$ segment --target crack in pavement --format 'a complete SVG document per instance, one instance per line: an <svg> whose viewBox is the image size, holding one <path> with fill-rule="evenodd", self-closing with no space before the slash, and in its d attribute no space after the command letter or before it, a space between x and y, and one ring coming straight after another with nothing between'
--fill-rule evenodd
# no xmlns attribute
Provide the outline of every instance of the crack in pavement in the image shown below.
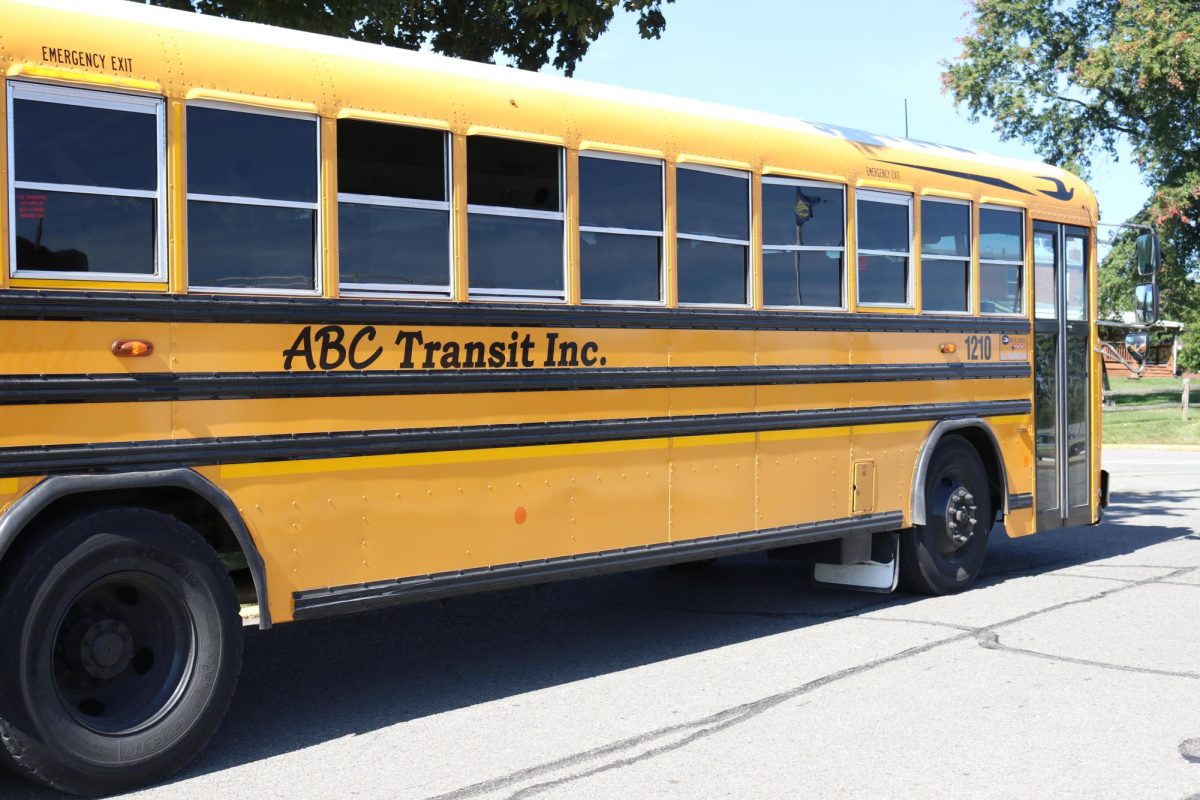
<svg viewBox="0 0 1200 800"><path fill-rule="evenodd" d="M603 761L598 765L519 788L509 795L509 800L528 797L611 770L623 768L681 748L750 720L788 701L841 681L920 655L946 645L974 638L986 647L979 637L986 632L995 638L997 649L1003 648L993 631L1069 607L1091 603L1125 591L1171 579L1198 570L1200 566L1190 566L1172 570L1165 574L1115 586L1085 597L1066 601L1022 614L980 628L963 630L945 622L941 625L962 630L958 634L902 650L892 655L840 670L778 693L731 707L698 719L661 728L463 787L434 796L430 800L461 800L507 789L521 783L546 776L563 769L582 767L590 762ZM1075 660L1080 663L1161 675L1162 671ZM1189 673L1174 673L1173 676L1200 677ZM1060 658L1029 651L1033 655L1056 659ZM887 618L863 617L886 622Z"/></svg>
<svg viewBox="0 0 1200 800"><path fill-rule="evenodd" d="M975 637L980 646L985 649L1026 655L1056 662L1070 663L1121 671L1162 676L1200 679L1200 673L1181 671L1162 670L1154 668L1133 666L1053 654L1002 644L996 632L985 628L976 632Z"/></svg>

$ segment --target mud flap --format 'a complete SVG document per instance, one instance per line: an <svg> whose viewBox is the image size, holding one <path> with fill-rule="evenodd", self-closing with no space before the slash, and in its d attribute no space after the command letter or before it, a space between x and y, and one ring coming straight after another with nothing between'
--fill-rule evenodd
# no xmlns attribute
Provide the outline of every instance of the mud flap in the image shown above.
<svg viewBox="0 0 1200 800"><path fill-rule="evenodd" d="M898 582L898 562L899 534L893 533L878 535L871 549L869 559L847 564L815 563L813 573L813 583L818 586L834 588L845 588L878 593L889 593L895 590Z"/></svg>

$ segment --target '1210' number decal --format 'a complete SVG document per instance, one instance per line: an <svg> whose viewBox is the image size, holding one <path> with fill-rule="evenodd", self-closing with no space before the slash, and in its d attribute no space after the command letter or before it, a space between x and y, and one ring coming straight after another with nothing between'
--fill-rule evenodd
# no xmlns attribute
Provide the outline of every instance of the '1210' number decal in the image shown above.
<svg viewBox="0 0 1200 800"><path fill-rule="evenodd" d="M966 337L967 360L990 360L992 357L992 338L989 336L970 335Z"/></svg>

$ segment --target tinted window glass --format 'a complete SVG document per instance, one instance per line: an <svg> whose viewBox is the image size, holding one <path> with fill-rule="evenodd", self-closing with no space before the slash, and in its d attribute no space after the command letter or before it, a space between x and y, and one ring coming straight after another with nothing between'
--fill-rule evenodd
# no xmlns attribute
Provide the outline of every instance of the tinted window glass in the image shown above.
<svg viewBox="0 0 1200 800"><path fill-rule="evenodd" d="M980 259L1023 260L1022 235L1023 222L1021 213L980 208Z"/></svg>
<svg viewBox="0 0 1200 800"><path fill-rule="evenodd" d="M1057 294L1057 255L1054 237L1051 233L1035 231L1033 236L1035 283L1034 287L1035 301L1035 316L1039 318L1057 318L1056 298Z"/></svg>
<svg viewBox="0 0 1200 800"><path fill-rule="evenodd" d="M474 136L467 139L468 203L475 205L496 206L554 212L561 212L560 171L561 148L549 145L481 136Z"/></svg>
<svg viewBox="0 0 1200 800"><path fill-rule="evenodd" d="M861 198L857 202L858 216L857 222L858 238L858 246L860 250L880 250L900 252L908 252L910 247L909 236L909 207L905 204L878 202Z"/></svg>
<svg viewBox="0 0 1200 800"><path fill-rule="evenodd" d="M678 241L678 293L680 303L702 303L744 305L747 301L747 248L740 245L707 242L682 239Z"/></svg>
<svg viewBox="0 0 1200 800"><path fill-rule="evenodd" d="M691 169L679 168L677 172L677 200L678 228L680 233L743 240L749 240L748 179Z"/></svg>
<svg viewBox="0 0 1200 800"><path fill-rule="evenodd" d="M156 201L152 199L16 189L16 208L17 268L23 270L66 271L136 274L152 274L155 270Z"/></svg>
<svg viewBox="0 0 1200 800"><path fill-rule="evenodd" d="M157 188L157 122L155 114L71 105L13 98L13 136L15 159L15 180L153 191Z"/></svg>
<svg viewBox="0 0 1200 800"><path fill-rule="evenodd" d="M661 238L653 236L637 236L588 232L581 232L580 264L581 294L584 299L595 300L657 301L661 299L660 288Z"/></svg>
<svg viewBox="0 0 1200 800"><path fill-rule="evenodd" d="M839 307L843 306L842 291L842 253L838 251L782 251L764 250L763 275L764 304L771 306L808 306Z"/></svg>
<svg viewBox="0 0 1200 800"><path fill-rule="evenodd" d="M360 284L395 284L445 286L449 283L449 211L354 204L342 202L338 206L339 223L340 278L343 283Z"/></svg>
<svg viewBox="0 0 1200 800"><path fill-rule="evenodd" d="M763 215L763 242L773 245L790 245L840 247L844 244L844 212L842 189L806 186L764 183L762 187Z"/></svg>
<svg viewBox="0 0 1200 800"><path fill-rule="evenodd" d="M921 208L922 217L921 226L922 253L930 255L957 256L970 257L970 206L963 204L929 201L922 201Z"/></svg>
<svg viewBox="0 0 1200 800"><path fill-rule="evenodd" d="M1065 238L1065 262L1067 286L1066 306L1068 319L1077 320L1086 320L1088 315L1087 297L1086 242L1083 237L1068 235Z"/></svg>
<svg viewBox="0 0 1200 800"><path fill-rule="evenodd" d="M192 285L219 288L241 287L310 290L314 288L315 210L282 208L196 201L188 204L188 258L189 280Z"/></svg>
<svg viewBox="0 0 1200 800"><path fill-rule="evenodd" d="M908 271L908 258L900 256L870 255L859 255L858 288L859 301L867 303L903 304L907 301Z"/></svg>
<svg viewBox="0 0 1200 800"><path fill-rule="evenodd" d="M357 120L342 119L337 122L338 192L437 201L446 201L445 134L438 131Z"/></svg>
<svg viewBox="0 0 1200 800"><path fill-rule="evenodd" d="M561 221L472 214L469 218L470 285L473 289L563 290L563 226Z"/></svg>
<svg viewBox="0 0 1200 800"><path fill-rule="evenodd" d="M922 307L927 311L966 312L969 308L968 285L969 262L954 260L927 260L922 261L921 271L922 293Z"/></svg>
<svg viewBox="0 0 1200 800"><path fill-rule="evenodd" d="M662 167L657 165L602 158L581 157L579 161L580 201L581 224L587 226L662 231Z"/></svg>
<svg viewBox="0 0 1200 800"><path fill-rule="evenodd" d="M981 312L986 313L1020 313L1022 309L1022 278L1023 268L1019 265L981 263L980 271Z"/></svg>
<svg viewBox="0 0 1200 800"><path fill-rule="evenodd" d="M187 109L188 193L316 203L317 198L317 126L314 120L192 106Z"/></svg>

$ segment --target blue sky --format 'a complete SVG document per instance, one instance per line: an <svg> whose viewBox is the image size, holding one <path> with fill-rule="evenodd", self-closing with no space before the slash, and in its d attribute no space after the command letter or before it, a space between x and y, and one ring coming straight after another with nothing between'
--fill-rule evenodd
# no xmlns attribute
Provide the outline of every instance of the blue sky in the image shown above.
<svg viewBox="0 0 1200 800"><path fill-rule="evenodd" d="M972 125L941 90L940 63L961 51L957 39L968 30L965 0L844 0L840 2L808 2L801 0L682 0L665 7L668 26L661 40L641 40L637 33L634 15L619 12L610 30L595 43L576 71L576 78L721 103L895 135L904 135L904 98L908 99L910 137L1021 158L1041 160L1031 148L1017 141L1003 142L986 119ZM1103 223L1122 222L1138 210L1150 193L1131 164L1097 157L1089 181L1098 196ZM1102 242L1110 231L1101 228Z"/></svg>

